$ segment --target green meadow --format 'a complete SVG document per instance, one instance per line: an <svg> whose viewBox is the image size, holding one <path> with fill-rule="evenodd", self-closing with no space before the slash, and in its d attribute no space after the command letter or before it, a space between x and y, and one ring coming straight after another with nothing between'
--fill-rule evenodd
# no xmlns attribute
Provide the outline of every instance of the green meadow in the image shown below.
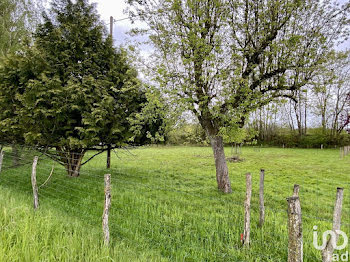
<svg viewBox="0 0 350 262"><path fill-rule="evenodd" d="M337 187L344 187L344 193L341 229L350 236L350 155L340 160L339 149L292 149L243 147L241 157L244 161L236 163L228 163L233 193L226 196L216 189L215 168L211 147L166 147L160 146L116 151L112 156L112 169L105 169L106 156L101 154L82 167L80 178L67 178L64 168L38 153L27 151L22 152L19 166L13 168L11 148L5 148L5 155L0 180L0 261L169 261L286 261L288 241L286 198L292 196L294 184L299 184L302 210L304 245L304 261L321 261L321 252L313 247L313 227L318 225L318 244L321 245L322 232L332 228L333 211ZM253 187L251 221L251 246L242 248L240 237L243 232L245 189L245 175L249 171L253 177ZM104 175L108 172L112 177L112 206L110 212L111 243L109 247L104 247L101 221L104 197ZM30 177L32 159L37 153L39 157L37 172L38 186L42 185L54 167L53 175L46 185L39 188L40 208L34 212ZM265 169L265 192L266 222L262 228L258 227L259 215L259 174L261 168ZM336 253L341 254L349 251L349 247ZM231 148L226 148L226 156L230 155Z"/></svg>

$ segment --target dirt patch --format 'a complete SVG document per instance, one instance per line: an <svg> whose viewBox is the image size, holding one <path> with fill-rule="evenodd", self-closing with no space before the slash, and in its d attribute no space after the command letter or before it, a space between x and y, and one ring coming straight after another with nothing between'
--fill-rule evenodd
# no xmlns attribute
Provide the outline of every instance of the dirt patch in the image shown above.
<svg viewBox="0 0 350 262"><path fill-rule="evenodd" d="M226 160L233 163L242 162L244 161L244 159L239 157L240 156L233 156L226 159Z"/></svg>
<svg viewBox="0 0 350 262"><path fill-rule="evenodd" d="M213 158L213 155L194 155L194 157L201 158Z"/></svg>

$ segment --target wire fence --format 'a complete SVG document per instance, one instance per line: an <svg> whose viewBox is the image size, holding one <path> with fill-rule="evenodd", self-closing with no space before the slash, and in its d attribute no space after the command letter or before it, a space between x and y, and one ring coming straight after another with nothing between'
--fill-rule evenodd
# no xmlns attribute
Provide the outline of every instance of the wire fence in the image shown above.
<svg viewBox="0 0 350 262"><path fill-rule="evenodd" d="M112 186L112 204L109 215L109 229L111 242L121 239L140 246L147 244L149 248L161 250L162 254L175 260L185 256L200 258L212 261L287 261L288 252L296 252L288 250L288 218L286 197L293 196L293 183L276 184L276 174L271 174L266 170L264 186L265 222L263 226L259 227L259 215L261 210L259 203L258 170L253 175L252 195L250 209L251 218L250 227L251 234L249 247L242 245L242 236L245 226L245 209L246 191L243 175L233 194L223 195L207 185L207 181L200 181L182 176L165 165L152 169L136 155L147 148L122 148L115 150L114 155L118 165L107 169L103 167L105 158L101 156L86 164L79 172L79 177L70 177L71 169L52 160L52 155L59 155L61 163L69 162L70 153L53 150L45 150L15 145L11 147L7 145L3 149L3 157L0 170L0 185L30 195L34 194L31 179L33 160L35 156L39 156L36 175L39 204L55 207L94 226L101 226L106 197L105 192L105 174L111 174ZM343 174L333 179L320 176L312 177L305 183L300 183L300 194L304 232L304 261L321 261L321 252L313 247L314 225L319 229L318 242L321 241L322 232L332 228L336 187L350 188L350 174ZM342 209L342 230L350 235L350 199L346 192ZM82 156L87 160L97 152L88 152ZM125 165L130 162L139 162L137 167ZM186 250L186 255L177 250ZM335 254L341 255L344 250Z"/></svg>

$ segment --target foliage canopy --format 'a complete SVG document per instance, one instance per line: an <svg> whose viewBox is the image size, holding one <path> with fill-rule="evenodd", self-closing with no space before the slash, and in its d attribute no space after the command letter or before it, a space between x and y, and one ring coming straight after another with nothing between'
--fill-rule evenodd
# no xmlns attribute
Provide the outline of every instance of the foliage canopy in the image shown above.
<svg viewBox="0 0 350 262"><path fill-rule="evenodd" d="M49 13L44 15L44 21L38 28L34 36L34 44L29 46L22 52L9 57L0 69L0 106L8 109L0 113L1 123L1 130L8 134L9 139L14 139L11 133L15 127L18 132L16 139L23 137L27 143L43 147L55 147L60 153L57 159L71 169L80 167L82 158L86 150L97 147L103 147L107 145L119 145L127 141L132 135L130 119L142 109L142 104L146 101L145 94L137 77L137 72L129 63L126 51L114 48L112 40L107 34L96 12L95 7L86 0L55 0ZM67 155L74 151L75 156ZM70 157L72 163L66 163Z"/></svg>
<svg viewBox="0 0 350 262"><path fill-rule="evenodd" d="M342 5L330 0L322 1L256 0L219 0L205 1L191 0L141 1L129 0L131 15L147 23L148 28L138 31L147 34L155 49L153 73L160 86L172 101L184 110L190 110L198 119L211 141L216 163L218 188L229 193L231 189L220 130L228 126L243 126L249 113L281 97L293 98L293 91L300 89L310 81L316 72L317 67L325 63L330 52L348 33L349 14L350 4Z"/></svg>

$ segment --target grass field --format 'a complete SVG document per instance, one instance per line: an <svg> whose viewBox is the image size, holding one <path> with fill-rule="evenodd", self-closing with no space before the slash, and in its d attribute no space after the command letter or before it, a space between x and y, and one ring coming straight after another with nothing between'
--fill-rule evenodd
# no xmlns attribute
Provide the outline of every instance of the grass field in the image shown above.
<svg viewBox="0 0 350 262"><path fill-rule="evenodd" d="M322 232L331 228L336 187L345 187L341 229L350 236L350 156L340 159L338 150L255 148L243 148L243 162L229 164L233 194L224 195L216 190L215 169L211 149L203 147L146 147L129 151L118 150L112 159L112 169L107 171L105 167L105 155L100 155L83 167L79 178L67 178L63 168L40 156L38 168L38 185L43 184L55 164L54 174L48 185L39 189L40 208L36 213L32 209L32 203L30 178L32 153L23 154L20 167L11 167L11 149L6 149L3 170L0 176L0 243L1 261L286 261L288 240L287 225L287 205L286 198L292 195L294 183L300 184L300 195L303 215L304 261L320 261L320 252L313 247L313 226L318 225L320 245ZM104 196L103 177L105 173L112 173L112 205L110 217L110 224L112 244L108 249L102 245L101 220ZM239 236L243 233L245 187L245 172L251 172L253 176L253 188L251 234L251 247L242 249ZM265 189L266 223L262 229L257 226L259 218L258 199L259 171L263 167L265 171ZM337 253L349 251L348 248ZM231 150L227 147L227 156Z"/></svg>

